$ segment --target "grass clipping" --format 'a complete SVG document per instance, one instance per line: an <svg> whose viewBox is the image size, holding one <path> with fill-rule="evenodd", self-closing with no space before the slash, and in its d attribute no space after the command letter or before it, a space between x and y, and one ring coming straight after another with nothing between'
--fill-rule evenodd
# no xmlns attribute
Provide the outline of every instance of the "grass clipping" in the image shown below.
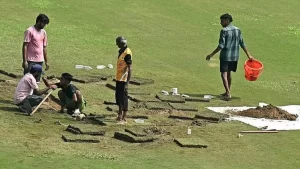
<svg viewBox="0 0 300 169"><path fill-rule="evenodd" d="M296 115L291 114L286 111L279 108L270 104L270 105L265 106L261 107L253 108L247 110L235 112L233 112L230 114L236 115L249 117L258 118L263 118L281 120L289 120L294 121L296 120L298 116Z"/></svg>

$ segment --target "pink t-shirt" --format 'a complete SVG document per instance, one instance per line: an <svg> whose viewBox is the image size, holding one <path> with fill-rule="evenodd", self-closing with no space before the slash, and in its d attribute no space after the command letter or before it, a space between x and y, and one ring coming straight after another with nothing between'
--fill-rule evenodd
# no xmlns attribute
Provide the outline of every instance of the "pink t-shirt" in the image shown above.
<svg viewBox="0 0 300 169"><path fill-rule="evenodd" d="M14 103L17 104L18 104L24 99L28 96L33 94L33 90L36 89L38 89L38 86L36 80L32 74L30 73L26 73L28 74L25 74L18 84L18 85L15 92L14 99Z"/></svg>
<svg viewBox="0 0 300 169"><path fill-rule="evenodd" d="M44 56L43 49L48 45L46 32L43 28L39 31L36 30L34 26L30 26L25 32L24 38L24 42L28 42L27 55L27 59L28 61L39 62L43 62L44 60Z"/></svg>

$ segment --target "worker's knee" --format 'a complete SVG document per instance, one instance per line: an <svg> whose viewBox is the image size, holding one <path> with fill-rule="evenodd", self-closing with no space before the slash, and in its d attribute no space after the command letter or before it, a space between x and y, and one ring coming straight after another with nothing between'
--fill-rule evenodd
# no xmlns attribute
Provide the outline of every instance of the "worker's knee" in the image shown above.
<svg viewBox="0 0 300 169"><path fill-rule="evenodd" d="M81 92L78 90L76 90L76 93L77 97L81 97Z"/></svg>
<svg viewBox="0 0 300 169"><path fill-rule="evenodd" d="M58 96L61 97L59 96L64 96L64 92L61 90L59 91L58 92Z"/></svg>

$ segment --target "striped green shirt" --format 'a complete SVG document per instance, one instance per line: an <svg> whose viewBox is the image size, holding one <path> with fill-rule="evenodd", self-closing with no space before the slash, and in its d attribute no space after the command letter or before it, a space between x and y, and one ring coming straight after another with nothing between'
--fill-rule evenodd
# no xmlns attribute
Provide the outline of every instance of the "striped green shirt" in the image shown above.
<svg viewBox="0 0 300 169"><path fill-rule="evenodd" d="M222 29L220 33L219 44L218 46L222 49L220 53L220 60L227 61L238 61L239 57L239 47L240 45L243 49L245 46L245 44L243 40L241 30L237 27L236 27L231 24L226 27Z"/></svg>

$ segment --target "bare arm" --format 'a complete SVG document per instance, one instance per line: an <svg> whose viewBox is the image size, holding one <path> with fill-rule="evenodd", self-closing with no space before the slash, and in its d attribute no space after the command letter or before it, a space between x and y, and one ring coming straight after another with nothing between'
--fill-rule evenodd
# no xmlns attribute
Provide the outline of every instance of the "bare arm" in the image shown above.
<svg viewBox="0 0 300 169"><path fill-rule="evenodd" d="M253 56L252 57L246 47L242 47L243 51L244 51L248 58L249 59L251 60L254 59Z"/></svg>
<svg viewBox="0 0 300 169"><path fill-rule="evenodd" d="M46 67L45 71L46 70L50 69L49 68L48 59L47 54L47 50L46 46L44 46L43 51L44 55L44 59Z"/></svg>
<svg viewBox="0 0 300 169"><path fill-rule="evenodd" d="M22 67L25 69L27 69L27 65L28 67L27 62L27 54L28 46L28 42L24 42L23 44L22 51L22 60L23 58Z"/></svg>
<svg viewBox="0 0 300 169"><path fill-rule="evenodd" d="M44 94L51 89L50 87L46 87L46 88L41 90L37 89L34 89L33 93L36 95L40 95Z"/></svg>
<svg viewBox="0 0 300 169"><path fill-rule="evenodd" d="M210 58L211 58L217 53L222 50L222 48L218 46L212 53L207 56L206 60L210 60Z"/></svg>
<svg viewBox="0 0 300 169"><path fill-rule="evenodd" d="M226 31L221 30L220 32L219 43L218 47L214 50L211 54L207 55L206 60L208 60L209 62L210 58L211 58L217 53L222 50L225 46L225 40L226 42L225 35L226 37L225 32Z"/></svg>
<svg viewBox="0 0 300 169"><path fill-rule="evenodd" d="M239 31L240 35L240 39L239 37L240 41L239 39L239 44L245 53L247 55L248 59L253 60L253 56L251 56L244 42L243 37L241 31Z"/></svg>
<svg viewBox="0 0 300 169"><path fill-rule="evenodd" d="M43 49L44 56L44 60L47 65L48 60L47 57L47 49L45 45Z"/></svg>
<svg viewBox="0 0 300 169"><path fill-rule="evenodd" d="M131 76L132 71L131 66L131 64L128 64L128 71L127 84L129 84Z"/></svg>

